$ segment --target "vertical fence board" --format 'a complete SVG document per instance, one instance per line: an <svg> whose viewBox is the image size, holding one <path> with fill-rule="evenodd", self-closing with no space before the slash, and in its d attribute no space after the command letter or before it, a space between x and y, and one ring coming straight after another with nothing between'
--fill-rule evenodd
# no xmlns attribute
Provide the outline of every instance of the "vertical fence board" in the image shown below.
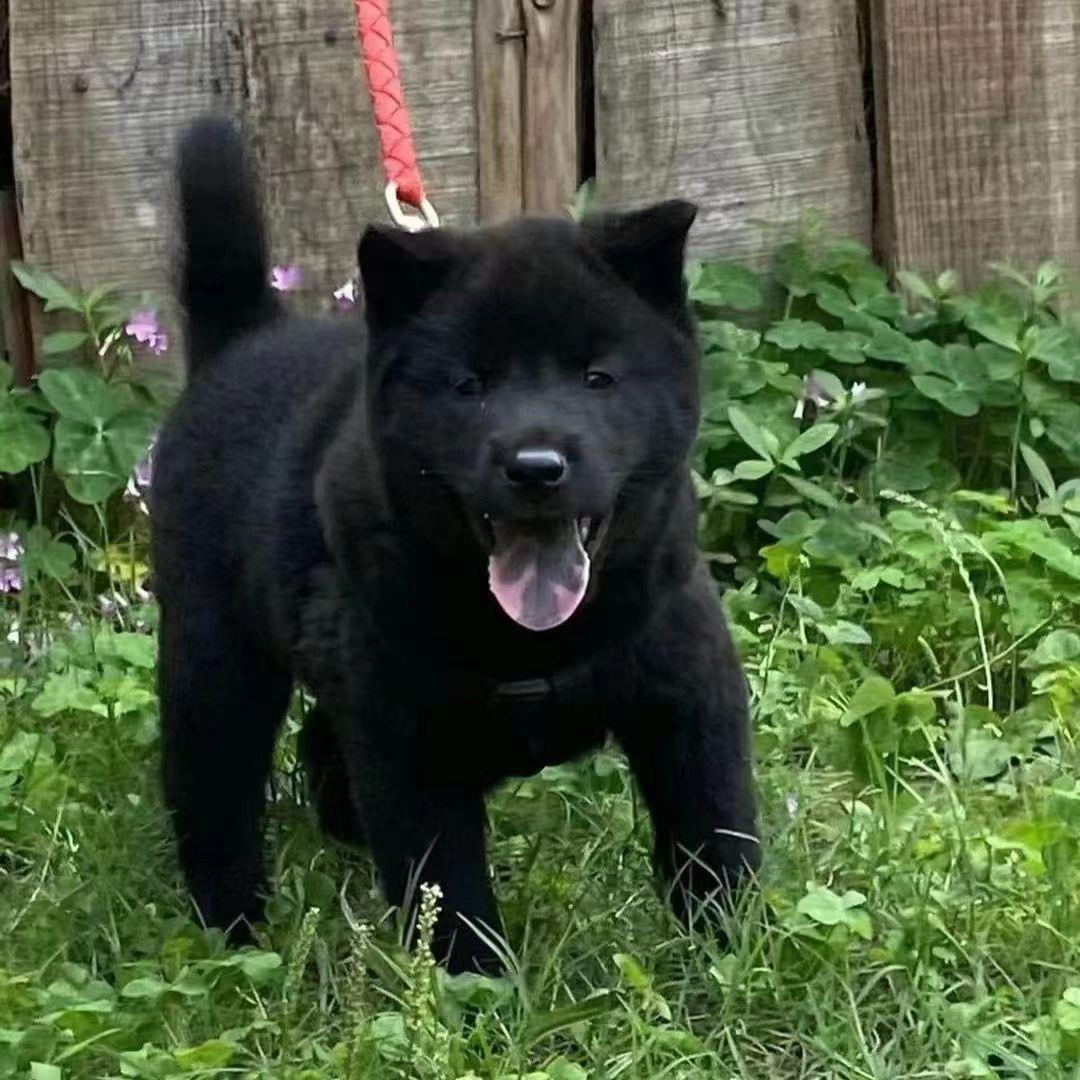
<svg viewBox="0 0 1080 1080"><path fill-rule="evenodd" d="M523 206L522 82L524 73L525 29L518 0L475 0L475 18L474 37L477 103L479 207L480 219L486 222L504 221L521 213Z"/></svg>
<svg viewBox="0 0 1080 1080"><path fill-rule="evenodd" d="M241 100L234 106L241 115L260 164L274 261L299 264L304 272L304 288L311 302L327 304L331 290L354 271L357 242L365 220L385 215L373 118L356 46L352 3L322 0L231 0L239 9L238 29L241 60Z"/></svg>
<svg viewBox="0 0 1080 1080"><path fill-rule="evenodd" d="M240 64L228 36L236 18L231 3L193 6L165 0L145 0L136 21L124 5L96 0L75 5L62 0L11 0L11 51L15 170L25 258L84 284L106 280L154 288L164 285L164 260L169 223L163 182L177 131L187 117L217 99L227 99L240 83Z"/></svg>
<svg viewBox="0 0 1080 1080"><path fill-rule="evenodd" d="M354 269L356 240L367 219L386 220L372 114L357 53L352 0L143 0L126 4L109 0L11 0L12 91L16 178L26 259L83 284L107 280L161 294L167 291L172 232L170 169L177 133L194 115L212 107L240 116L251 134L264 177L274 258L303 265L307 292L321 300ZM413 0L394 11L403 72L420 154L433 199L449 222L476 219L475 109L470 10L447 13L441 0Z"/></svg>
<svg viewBox="0 0 1080 1080"><path fill-rule="evenodd" d="M872 184L864 111L856 0L596 0L594 16L598 195L605 204L630 205L666 197L686 197L701 204L693 241L696 250L762 261L775 241L756 222L788 226L809 209L820 210L836 230L869 241Z"/></svg>
<svg viewBox="0 0 1080 1080"><path fill-rule="evenodd" d="M10 0L16 182L25 257L84 283L106 279L163 292L170 265L169 165L177 132L196 112L218 106L246 119L266 175L275 257L304 264L310 291L322 296L352 268L356 236L366 218L385 218L371 116L355 48L351 0L137 0ZM870 186L855 0L594 0L597 180L602 201L623 207L677 194L702 203L695 249L761 260L776 240L760 223L788 226L809 208L820 209L835 229L866 239L870 228ZM1073 0L872 0L881 248L891 262L933 270L951 263L973 278L990 257L1030 263L1049 255L1075 267L1080 260L1080 22ZM559 211L574 192L580 162L578 0L486 0L450 5L441 0L397 0L393 16L421 163L432 199L450 225L510 216L519 209ZM497 29L528 34L496 43Z"/></svg>
<svg viewBox="0 0 1080 1080"><path fill-rule="evenodd" d="M890 264L932 271L954 266L969 282L979 278L989 260L1009 259L1026 266L1051 256L1075 266L1080 259L1080 21L1075 0L910 0L904 3L874 0L873 23L881 211L878 241Z"/></svg>
<svg viewBox="0 0 1080 1080"><path fill-rule="evenodd" d="M537 213L560 213L571 202L580 181L580 104L579 97L581 0L524 0L526 47L523 132L524 150L524 204L527 211Z"/></svg>
<svg viewBox="0 0 1080 1080"><path fill-rule="evenodd" d="M431 200L445 224L458 225L475 223L478 213L476 90L473 49L473 3L443 0L398 0L390 8L399 53L405 97L410 108L419 161Z"/></svg>

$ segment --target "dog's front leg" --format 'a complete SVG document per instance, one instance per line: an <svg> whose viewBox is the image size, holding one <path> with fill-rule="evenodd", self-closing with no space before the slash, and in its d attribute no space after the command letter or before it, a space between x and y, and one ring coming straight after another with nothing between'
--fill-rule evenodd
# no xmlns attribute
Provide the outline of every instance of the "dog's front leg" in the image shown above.
<svg viewBox="0 0 1080 1080"><path fill-rule="evenodd" d="M656 866L668 888L673 909L686 924L694 924L699 916L729 905L737 886L760 864L755 816L748 710L745 681L711 586L693 585L662 616L635 649L632 659L612 674L629 700L614 713L613 730L624 749L651 814L654 828Z"/></svg>
<svg viewBox="0 0 1080 1080"><path fill-rule="evenodd" d="M498 958L479 936L502 932L487 868L485 836L486 816L482 790L456 787L450 775L444 784L421 782L417 774L416 759L398 729L389 741L364 739L351 756L354 794L388 902L401 907L411 924L418 903L420 883L438 884L442 892L441 913L435 932L435 953L451 972L498 969Z"/></svg>
<svg viewBox="0 0 1080 1080"><path fill-rule="evenodd" d="M750 785L750 764L745 741L731 727L739 722L737 716L712 714L701 708L677 709L664 702L638 714L642 722L622 725L618 733L651 814L655 837L654 860L669 892L670 904L684 923L692 925L716 903L728 907L738 886L760 862Z"/></svg>

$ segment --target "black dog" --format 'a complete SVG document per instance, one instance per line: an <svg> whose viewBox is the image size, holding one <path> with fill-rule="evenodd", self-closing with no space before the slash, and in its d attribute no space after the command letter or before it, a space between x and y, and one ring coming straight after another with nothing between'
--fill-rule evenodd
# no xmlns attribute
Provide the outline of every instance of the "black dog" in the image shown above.
<svg viewBox="0 0 1080 1080"><path fill-rule="evenodd" d="M445 900L437 937L453 971L494 959L470 926L499 927L486 863L484 792L507 776L528 774L596 747L612 732L626 752L653 817L658 865L684 918L709 896L722 897L757 860L744 680L709 576L695 549L697 509L687 463L698 417L698 362L683 280L683 250L695 209L682 201L584 222L534 219L472 232L367 230L359 246L365 317L286 317L271 290L258 198L238 135L225 120L203 120L185 136L178 161L185 247L180 293L189 318L189 385L158 443L153 494L154 560L161 608L160 667L165 787L188 883L206 922L235 929L259 918L264 879L260 822L276 734L296 679L317 696L300 746L320 818L331 835L371 846L389 901L402 904L413 877L440 884Z"/></svg>

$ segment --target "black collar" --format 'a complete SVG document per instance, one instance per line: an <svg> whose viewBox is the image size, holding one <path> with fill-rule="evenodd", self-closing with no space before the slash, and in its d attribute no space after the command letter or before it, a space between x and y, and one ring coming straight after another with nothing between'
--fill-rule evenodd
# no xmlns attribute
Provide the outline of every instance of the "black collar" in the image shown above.
<svg viewBox="0 0 1080 1080"><path fill-rule="evenodd" d="M497 699L516 702L530 703L542 701L554 694L554 687L550 678L534 678L513 681L497 684L492 691L492 696Z"/></svg>
<svg viewBox="0 0 1080 1080"><path fill-rule="evenodd" d="M498 683L490 688L490 696L495 701L506 704L537 704L563 697L587 685L591 678L592 672L591 667L580 665L561 669L547 676Z"/></svg>

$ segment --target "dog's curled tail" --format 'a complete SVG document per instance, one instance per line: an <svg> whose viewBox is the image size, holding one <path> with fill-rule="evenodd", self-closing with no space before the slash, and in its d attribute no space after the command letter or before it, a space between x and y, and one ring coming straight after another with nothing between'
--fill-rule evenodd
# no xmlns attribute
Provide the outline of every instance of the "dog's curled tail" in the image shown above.
<svg viewBox="0 0 1080 1080"><path fill-rule="evenodd" d="M177 163L181 224L182 253L178 287L179 298L186 315L189 373L193 373L237 337L274 317L280 309L270 285L267 246L258 182L238 127L226 117L208 116L194 121L180 141Z"/></svg>

